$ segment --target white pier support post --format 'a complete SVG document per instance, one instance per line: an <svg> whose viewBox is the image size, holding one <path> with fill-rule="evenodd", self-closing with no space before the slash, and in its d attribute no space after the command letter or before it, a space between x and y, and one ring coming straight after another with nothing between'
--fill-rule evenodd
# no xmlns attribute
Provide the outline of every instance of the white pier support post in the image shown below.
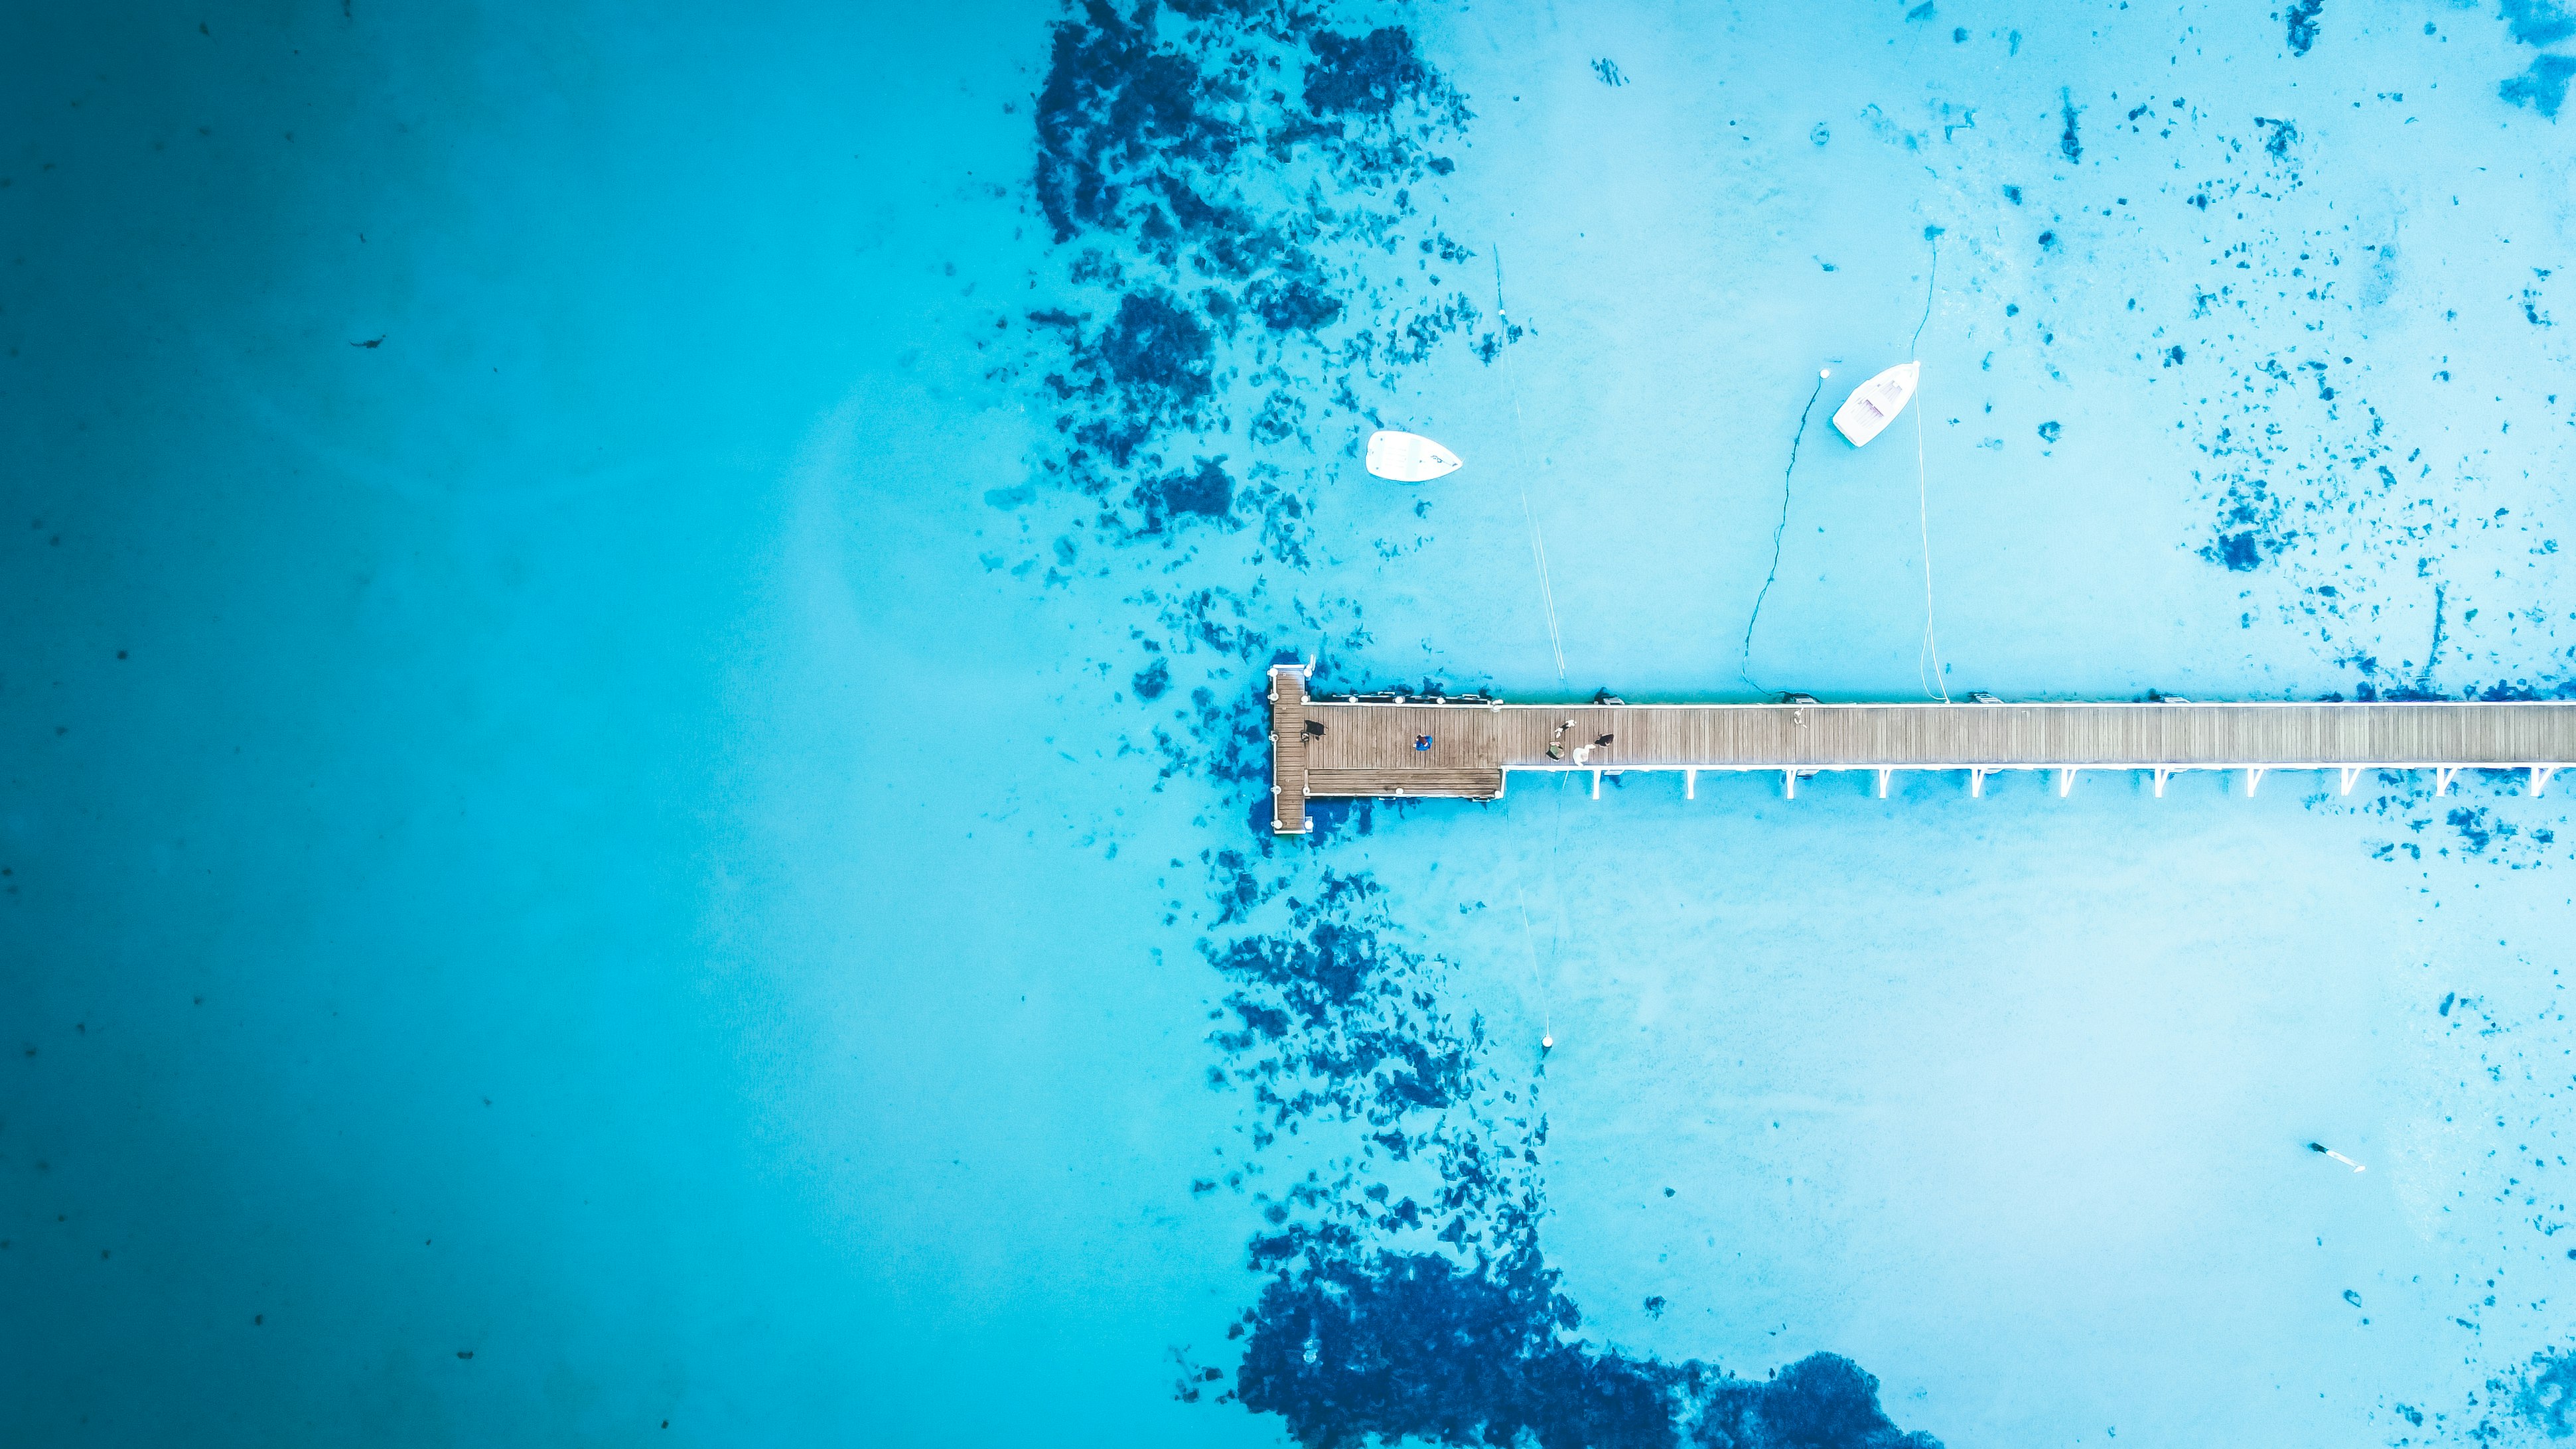
<svg viewBox="0 0 2576 1449"><path fill-rule="evenodd" d="M2153 777L2153 793L2156 798L2163 798L2167 784L2176 772L2166 768L2156 768L2152 771Z"/></svg>
<svg viewBox="0 0 2576 1449"><path fill-rule="evenodd" d="M1970 772L1971 778L1971 790L1972 798L1981 798L1983 791L1983 783L1987 773L1984 769L1972 768Z"/></svg>
<svg viewBox="0 0 2576 1449"><path fill-rule="evenodd" d="M2347 796L2351 794L2357 779L2362 770L2357 767L2342 767L2340 771L2340 794Z"/></svg>
<svg viewBox="0 0 2576 1449"><path fill-rule="evenodd" d="M2261 778L2266 771L2262 768L2248 768L2245 772L2245 794L2249 799L2255 796Z"/></svg>
<svg viewBox="0 0 2576 1449"><path fill-rule="evenodd" d="M1795 769L1783 770L1784 780L1784 798L1795 799L1796 775Z"/></svg>
<svg viewBox="0 0 2576 1449"><path fill-rule="evenodd" d="M2539 797L2556 771L2556 767L2533 766L2530 771L2529 795L2533 797Z"/></svg>
<svg viewBox="0 0 2576 1449"><path fill-rule="evenodd" d="M1591 772L1591 798L1596 800L1600 798L1602 771L1594 768Z"/></svg>
<svg viewBox="0 0 2576 1449"><path fill-rule="evenodd" d="M2073 768L2059 768L2058 773L2058 795L2064 799L2071 794L2071 788L2077 771Z"/></svg>
<svg viewBox="0 0 2576 1449"><path fill-rule="evenodd" d="M1695 786L1697 770L1693 768L1685 768L1686 799L1695 799Z"/></svg>
<svg viewBox="0 0 2576 1449"><path fill-rule="evenodd" d="M2436 768L2436 788L2434 792L2435 796L2446 796L2453 779L2458 772L2458 768Z"/></svg>
<svg viewBox="0 0 2576 1449"><path fill-rule="evenodd" d="M1885 799L1889 794L1890 778L1893 772L1888 768L1879 768L1875 771L1877 779L1877 792L1878 798Z"/></svg>

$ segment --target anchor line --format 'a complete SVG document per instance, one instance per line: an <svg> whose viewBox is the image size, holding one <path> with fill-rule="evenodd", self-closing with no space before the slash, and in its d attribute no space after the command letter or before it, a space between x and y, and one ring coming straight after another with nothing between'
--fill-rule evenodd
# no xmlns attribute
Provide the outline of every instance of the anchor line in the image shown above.
<svg viewBox="0 0 2576 1449"><path fill-rule="evenodd" d="M1804 432L1827 374L1820 371L1816 385L1802 410L1784 471L1782 508L1775 528L1774 547L1769 569L1748 619L1740 653L1739 676L1759 693L1763 687L1749 675L1750 645L1766 595L1776 580L1791 503L1791 483Z"/></svg>
<svg viewBox="0 0 2576 1449"><path fill-rule="evenodd" d="M1534 933L1530 925L1525 889L1516 880L1515 889L1524 937L1525 950L1529 960L1533 984L1539 995L1543 1019L1543 1038L1552 1037L1552 1001L1545 974L1541 970L1535 950Z"/></svg>
<svg viewBox="0 0 2576 1449"><path fill-rule="evenodd" d="M1935 288L1937 284L1938 238L1936 234L1932 239L1932 258L1927 281L1927 292L1925 308L1909 344L1910 359L1919 361L1919 346L1921 337L1927 327L1932 308Z"/></svg>
<svg viewBox="0 0 2576 1449"><path fill-rule="evenodd" d="M1521 401L1511 356L1512 330L1504 300L1502 269L1497 245L1493 255L1504 367L1514 417L1515 475L1525 519L1529 531L1556 670L1562 683L1568 677L1561 635L1541 529L1526 487L1527 466Z"/></svg>
<svg viewBox="0 0 2576 1449"><path fill-rule="evenodd" d="M1928 696L1936 696L1944 703L1950 703L1938 649L1934 612L1934 592L1928 532L1928 483L1925 471L1921 397L1915 398L1918 464L1918 521L1924 569L1926 612L1923 642L1918 654L1918 678L1920 683L1928 670L1930 682L1923 690Z"/></svg>
<svg viewBox="0 0 2576 1449"><path fill-rule="evenodd" d="M1950 703L1938 650L1934 610L1933 568L1928 533L1928 476L1925 463L1923 412L1924 404L1920 389L1919 346L1930 317L1937 287L1938 243L1937 234L1932 238L1932 259L1927 278L1927 290L1924 310L1909 346L1911 359L1918 364L1916 397L1912 400L1916 418L1918 479L1918 520L1926 605L1924 634L1918 654L1918 683L1929 677L1923 692Z"/></svg>

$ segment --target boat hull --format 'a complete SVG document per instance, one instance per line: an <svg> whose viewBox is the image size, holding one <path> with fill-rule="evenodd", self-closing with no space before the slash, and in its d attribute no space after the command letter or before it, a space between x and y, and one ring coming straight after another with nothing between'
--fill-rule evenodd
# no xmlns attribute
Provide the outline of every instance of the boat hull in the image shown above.
<svg viewBox="0 0 2576 1449"><path fill-rule="evenodd" d="M1395 481L1422 482L1445 476L1461 467L1461 460L1438 443L1426 437L1402 431L1383 430L1373 433L1368 442L1366 465L1370 474Z"/></svg>
<svg viewBox="0 0 2576 1449"><path fill-rule="evenodd" d="M1910 362L1882 371L1857 387L1833 416L1834 426L1856 447L1863 446L1879 434L1908 404L1919 382L1920 362Z"/></svg>

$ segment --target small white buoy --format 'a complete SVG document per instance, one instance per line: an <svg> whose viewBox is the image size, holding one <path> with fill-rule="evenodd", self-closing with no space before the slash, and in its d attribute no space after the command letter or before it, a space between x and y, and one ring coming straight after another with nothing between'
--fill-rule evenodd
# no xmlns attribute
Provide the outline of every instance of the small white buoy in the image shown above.
<svg viewBox="0 0 2576 1449"><path fill-rule="evenodd" d="M1553 1043L1553 1039L1552 1035L1543 1035L1542 1042L1542 1049L1547 1050L1552 1049Z"/></svg>
<svg viewBox="0 0 2576 1449"><path fill-rule="evenodd" d="M1372 434L1367 445L1366 466L1370 474L1395 481L1422 482L1445 476L1462 466L1461 460L1437 442L1413 433L1391 430L1381 430Z"/></svg>

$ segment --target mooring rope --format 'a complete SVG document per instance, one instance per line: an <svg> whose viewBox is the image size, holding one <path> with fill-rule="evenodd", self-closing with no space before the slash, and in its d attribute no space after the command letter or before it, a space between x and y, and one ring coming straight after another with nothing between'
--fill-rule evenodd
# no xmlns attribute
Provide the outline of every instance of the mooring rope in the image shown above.
<svg viewBox="0 0 2576 1449"><path fill-rule="evenodd" d="M1938 650L1935 623L1932 561L1928 535L1928 476L1925 464L1923 413L1924 407L1920 377L1920 339L1928 325L1937 286L1938 234L1932 237L1932 260L1928 275L1925 308L1909 346L1911 360L1917 364L1916 394L1912 401L1916 417L1918 477L1918 518L1926 604L1925 628L1918 656L1918 681L1925 681L1924 693L1950 703Z"/></svg>
<svg viewBox="0 0 2576 1449"><path fill-rule="evenodd" d="M1515 431L1515 472L1525 519L1529 530L1556 669L1561 683L1568 677L1542 533L1526 487L1527 470L1521 401L1511 357L1512 331L1504 298L1502 269L1497 245L1493 250L1497 295L1497 310L1505 373L1512 403Z"/></svg>
<svg viewBox="0 0 2576 1449"><path fill-rule="evenodd" d="M1527 911L1525 891L1516 880L1515 888L1523 930L1525 947L1530 963L1533 985L1537 992L1542 1010L1542 1050L1552 1049L1553 1043L1552 1020L1552 994L1535 952L1534 936Z"/></svg>

